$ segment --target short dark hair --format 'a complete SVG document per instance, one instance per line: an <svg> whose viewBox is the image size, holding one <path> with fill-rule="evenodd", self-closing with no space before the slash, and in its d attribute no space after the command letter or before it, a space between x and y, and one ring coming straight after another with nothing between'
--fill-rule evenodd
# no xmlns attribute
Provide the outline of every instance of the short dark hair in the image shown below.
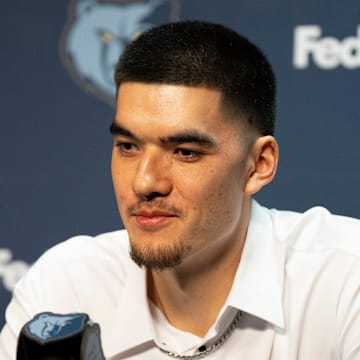
<svg viewBox="0 0 360 360"><path fill-rule="evenodd" d="M276 96L276 89L275 78L271 65L261 51L247 39L222 25L198 21L186 21L162 25L149 30L130 43L120 58L115 70L115 81L118 90L122 82L160 83L211 88L222 92L225 106L236 114L245 115L251 125L263 135L272 135L274 131Z"/></svg>

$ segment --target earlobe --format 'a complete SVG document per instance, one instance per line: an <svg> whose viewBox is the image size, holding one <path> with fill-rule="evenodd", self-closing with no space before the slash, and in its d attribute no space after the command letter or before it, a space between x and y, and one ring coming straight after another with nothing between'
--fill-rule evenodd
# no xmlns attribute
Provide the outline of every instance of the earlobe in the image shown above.
<svg viewBox="0 0 360 360"><path fill-rule="evenodd" d="M271 182L275 176L279 157L279 149L276 140L273 136L267 135L259 138L255 141L250 151L248 159L249 163L249 171L247 180L244 186L244 193L251 195L256 193L264 186Z"/></svg>

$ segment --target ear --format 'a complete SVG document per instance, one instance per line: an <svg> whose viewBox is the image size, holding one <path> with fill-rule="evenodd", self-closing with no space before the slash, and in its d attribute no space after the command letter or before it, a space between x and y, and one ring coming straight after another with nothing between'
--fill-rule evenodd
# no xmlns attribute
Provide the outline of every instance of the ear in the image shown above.
<svg viewBox="0 0 360 360"><path fill-rule="evenodd" d="M244 186L244 193L251 195L256 193L264 186L271 182L275 176L279 157L279 148L275 138L269 135L260 137L255 141L249 152L248 161L248 175L247 180Z"/></svg>

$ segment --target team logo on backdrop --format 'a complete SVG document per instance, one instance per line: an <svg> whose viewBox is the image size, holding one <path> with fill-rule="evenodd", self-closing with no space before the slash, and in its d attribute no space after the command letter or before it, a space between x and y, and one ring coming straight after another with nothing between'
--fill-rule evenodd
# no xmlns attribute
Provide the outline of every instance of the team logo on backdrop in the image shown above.
<svg viewBox="0 0 360 360"><path fill-rule="evenodd" d="M311 63L322 69L329 70L334 69L341 66L347 69L353 69L360 68L360 25L357 25L356 34L340 39L329 36L323 36L321 27L317 25L302 25L296 27L294 31L294 43L293 64L295 68L302 69L309 67Z"/></svg>
<svg viewBox="0 0 360 360"><path fill-rule="evenodd" d="M85 90L95 95L113 106L116 89L113 79L114 69L119 56L129 42L142 32L154 26L171 21L179 21L179 0L115 1L87 0L71 0L69 4L68 19L61 37L60 46L60 55L63 63L73 79Z"/></svg>
<svg viewBox="0 0 360 360"><path fill-rule="evenodd" d="M20 260L12 261L12 252L8 249L0 248L0 281L3 285L5 289L11 292L15 284L25 273L28 270L29 266L26 262Z"/></svg>

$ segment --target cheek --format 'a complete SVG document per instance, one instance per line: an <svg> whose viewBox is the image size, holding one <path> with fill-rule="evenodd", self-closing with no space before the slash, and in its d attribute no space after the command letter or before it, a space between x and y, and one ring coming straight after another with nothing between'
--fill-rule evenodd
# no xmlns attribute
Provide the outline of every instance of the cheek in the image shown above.
<svg viewBox="0 0 360 360"><path fill-rule="evenodd" d="M240 209L243 192L243 184L241 174L237 166L230 169L217 168L217 170L210 168L205 169L202 173L191 177L183 176L182 187L182 197L187 199L192 211L197 212L207 218L207 222L211 221L214 217L220 217L224 220L229 219Z"/></svg>
<svg viewBox="0 0 360 360"><path fill-rule="evenodd" d="M242 192L240 184L233 182L225 181L218 186L208 198L206 202L209 208L209 215L221 218L223 222L228 223L236 213L240 210L242 199Z"/></svg>
<svg viewBox="0 0 360 360"><path fill-rule="evenodd" d="M111 172L113 185L116 198L119 206L123 203L125 202L126 194L131 193L128 191L129 181L129 180L126 175L126 172L121 169L117 160L113 157L111 163Z"/></svg>
<svg viewBox="0 0 360 360"><path fill-rule="evenodd" d="M111 173L113 184L115 188L118 186L119 180L119 168L116 160L115 159L114 155L113 153L111 160Z"/></svg>

